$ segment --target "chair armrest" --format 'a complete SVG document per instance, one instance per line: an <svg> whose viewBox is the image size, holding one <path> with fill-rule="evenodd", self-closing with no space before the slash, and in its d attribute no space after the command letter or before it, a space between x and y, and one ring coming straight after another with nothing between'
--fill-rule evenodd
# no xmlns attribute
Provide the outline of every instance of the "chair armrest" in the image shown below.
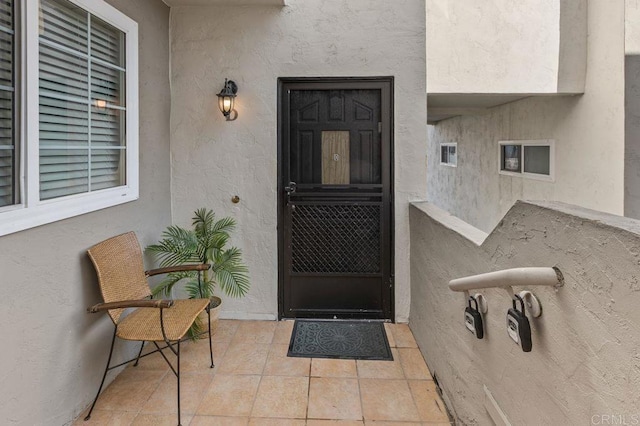
<svg viewBox="0 0 640 426"><path fill-rule="evenodd" d="M111 309L128 308L169 308L174 305L174 301L166 299L165 300L155 299L150 300L148 299L144 299L140 300L131 300L102 303L97 304L86 309L88 313L95 313Z"/></svg>
<svg viewBox="0 0 640 426"><path fill-rule="evenodd" d="M186 265L180 265L172 266L145 271L145 275L148 277L156 275L170 273L170 272L193 271L204 271L209 269L211 265L209 264L190 264Z"/></svg>

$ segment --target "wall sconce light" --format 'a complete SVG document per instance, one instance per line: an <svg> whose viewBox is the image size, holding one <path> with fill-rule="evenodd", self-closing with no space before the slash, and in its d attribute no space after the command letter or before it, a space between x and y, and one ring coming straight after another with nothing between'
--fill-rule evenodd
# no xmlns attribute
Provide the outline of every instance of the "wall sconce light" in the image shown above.
<svg viewBox="0 0 640 426"><path fill-rule="evenodd" d="M234 101L238 90L238 86L234 81L225 79L224 87L217 95L219 108L222 113L226 118L227 121L234 121L237 117L237 113L234 109ZM234 114L233 119L231 116L233 111Z"/></svg>

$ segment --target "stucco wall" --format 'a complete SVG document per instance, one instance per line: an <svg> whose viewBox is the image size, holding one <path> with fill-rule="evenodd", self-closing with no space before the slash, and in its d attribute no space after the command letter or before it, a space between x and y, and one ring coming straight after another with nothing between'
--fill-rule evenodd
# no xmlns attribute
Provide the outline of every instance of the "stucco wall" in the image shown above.
<svg viewBox="0 0 640 426"><path fill-rule="evenodd" d="M140 39L140 200L14 234L0 237L0 281L3 295L0 316L2 327L2 351L0 367L0 423L22 425L60 425L69 423L92 399L99 384L106 359L113 327L106 315L90 315L85 312L87 307L100 301L95 274L85 251L90 246L111 236L130 230L135 230L144 245L155 241L162 228L170 223L169 114L169 57L168 34L169 8L159 0L109 0L110 3L138 22ZM115 356L119 359L135 348L119 344Z"/></svg>
<svg viewBox="0 0 640 426"><path fill-rule="evenodd" d="M624 165L625 175L624 216L640 219L640 55L625 55L625 161Z"/></svg>
<svg viewBox="0 0 640 426"><path fill-rule="evenodd" d="M640 290L638 271L640 239L640 222L558 203L521 203L515 205L481 245L476 244L478 231L470 232L460 225L459 220L426 203L417 204L410 209L412 301L410 325L432 373L436 375L448 406L462 425L492 425L484 406L484 384L489 389L512 425L568 425L615 424L600 416L624 416L626 423L615 417L616 424L630 424L640 413L640 311L636 307ZM491 289L480 291L488 298L489 310L485 316L485 339L478 340L464 328L463 313L466 304L463 293L453 293L447 286L449 280L478 273L525 266L558 266L564 275L565 285L557 291L547 287L530 288L542 302L543 312L540 318L531 319L533 351L525 354L506 334L505 317L511 301L505 290Z"/></svg>
<svg viewBox="0 0 640 426"><path fill-rule="evenodd" d="M625 0L625 53L629 55L636 55L640 54L640 0Z"/></svg>
<svg viewBox="0 0 640 426"><path fill-rule="evenodd" d="M406 321L409 313L408 200L423 199L426 193L425 141L426 96L425 61L425 13L423 0L389 2L385 0L325 1L292 0L284 7L176 7L171 13L172 63L172 105L171 130L172 176L172 210L175 223L189 224L193 209L202 206L213 208L219 215L233 215L240 223L233 242L243 249L250 270L252 285L251 293L243 299L226 299L222 315L228 317L275 318L277 314L277 77L314 76L395 76L395 227L396 319ZM217 108L216 93L220 90L225 77L235 80L239 86L237 102L238 120L226 123ZM236 206L229 201L235 193L242 200Z"/></svg>
<svg viewBox="0 0 640 426"><path fill-rule="evenodd" d="M625 216L636 218L640 218L640 0L626 0L625 6Z"/></svg>
<svg viewBox="0 0 640 426"><path fill-rule="evenodd" d="M428 129L428 199L443 208L485 231L490 231L517 199L538 199L557 200L616 214L623 214L624 184L624 37L624 3L604 0L590 0L588 19L588 55L585 94L573 97L532 97L491 109L484 115L458 117L442 121ZM500 175L498 141L514 139L554 139L556 144L556 174L554 183ZM439 165L439 145L443 142L458 142L458 168L453 168Z"/></svg>
<svg viewBox="0 0 640 426"><path fill-rule="evenodd" d="M471 0L427 0L427 66L429 71L427 84L428 94L467 93L475 94L490 93L582 93L584 82L586 0L523 0L516 3L506 0L475 1Z"/></svg>

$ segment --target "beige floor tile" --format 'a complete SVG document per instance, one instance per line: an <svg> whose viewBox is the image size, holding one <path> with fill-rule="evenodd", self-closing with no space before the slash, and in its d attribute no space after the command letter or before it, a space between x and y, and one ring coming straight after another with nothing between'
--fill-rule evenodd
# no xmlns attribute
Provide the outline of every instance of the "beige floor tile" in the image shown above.
<svg viewBox="0 0 640 426"><path fill-rule="evenodd" d="M221 360L217 369L218 373L225 374L241 374L258 375L262 374L270 348L270 344L242 343L236 343L232 342Z"/></svg>
<svg viewBox="0 0 640 426"><path fill-rule="evenodd" d="M263 376L261 380L251 416L254 417L289 418L305 418L308 400L308 393L309 377L302 377Z"/></svg>
<svg viewBox="0 0 640 426"><path fill-rule="evenodd" d="M139 414L134 420L130 426L175 426L177 423L177 414ZM193 417L185 415L181 415L181 425L189 425Z"/></svg>
<svg viewBox="0 0 640 426"><path fill-rule="evenodd" d="M445 407L436 390L434 382L430 380L410 380L408 383L419 413L420 417L423 422L436 422L447 423L449 420Z"/></svg>
<svg viewBox="0 0 640 426"><path fill-rule="evenodd" d="M390 347L396 347L396 345L391 326L394 324L388 323L384 323L384 325L387 337Z"/></svg>
<svg viewBox="0 0 640 426"><path fill-rule="evenodd" d="M150 370L146 371L133 368L127 368L105 389L97 402L96 408L102 410L127 411L139 411L156 389L167 372Z"/></svg>
<svg viewBox="0 0 640 426"><path fill-rule="evenodd" d="M273 344L270 349L263 374L271 376L309 376L311 359L307 358L287 357L288 345L284 344Z"/></svg>
<svg viewBox="0 0 640 426"><path fill-rule="evenodd" d="M403 347L416 348L417 344L411 331L408 324L389 324L389 328L391 329L393 334L396 347L400 348Z"/></svg>
<svg viewBox="0 0 640 426"><path fill-rule="evenodd" d="M314 358L311 362L311 376L316 377L357 377L356 361L354 360L326 359L322 358Z"/></svg>
<svg viewBox="0 0 640 426"><path fill-rule="evenodd" d="M152 370L167 371L169 367L164 359L161 354L156 352L150 355L144 357L140 359L139 364L134 368L141 370ZM157 348L152 344L146 343L143 352L145 354L152 352ZM170 350L166 349L165 352ZM130 364L131 366L134 364Z"/></svg>
<svg viewBox="0 0 640 426"><path fill-rule="evenodd" d="M191 414L195 413L214 376L208 374L194 373L181 373L181 412L184 414ZM158 387L146 403L142 408L141 413L144 414L177 413L177 383L175 375L172 373L166 375Z"/></svg>
<svg viewBox="0 0 640 426"><path fill-rule="evenodd" d="M308 412L306 417L316 419L335 419L358 420L362 419L362 412L360 398L359 388L357 379L347 378L320 378L312 377L310 382Z"/></svg>
<svg viewBox="0 0 640 426"><path fill-rule="evenodd" d="M400 361L404 374L407 379L426 380L431 380L432 378L421 352L416 348L399 348L398 350Z"/></svg>
<svg viewBox="0 0 640 426"><path fill-rule="evenodd" d="M234 417L212 416L195 416L191 422L189 426L247 426L249 419L245 417Z"/></svg>
<svg viewBox="0 0 640 426"><path fill-rule="evenodd" d="M305 426L305 420L299 419L292 419L276 418L272 419L268 418L251 418L249 422L249 426Z"/></svg>
<svg viewBox="0 0 640 426"><path fill-rule="evenodd" d="M231 341L235 334L241 322L237 320L219 320L216 330L212 338L213 342L227 341Z"/></svg>
<svg viewBox="0 0 640 426"><path fill-rule="evenodd" d="M360 379L360 390L362 398L362 407L365 420L410 421L421 421L408 385L406 380Z"/></svg>
<svg viewBox="0 0 640 426"><path fill-rule="evenodd" d="M364 378L389 379L403 379L404 377L397 349L396 348L392 348L393 361L374 361L358 360L357 362L358 378Z"/></svg>
<svg viewBox="0 0 640 426"><path fill-rule="evenodd" d="M274 336L273 341L274 344L290 344L291 335L295 321L279 321L277 325Z"/></svg>
<svg viewBox="0 0 640 426"><path fill-rule="evenodd" d="M211 364L208 339L192 342L186 342L181 350L181 372L198 372L202 374L213 373L218 369L210 369ZM214 365L218 365L223 358L229 346L229 341L220 341L212 343L213 350Z"/></svg>
<svg viewBox="0 0 640 426"><path fill-rule="evenodd" d="M90 420L85 422L84 419L89 411L87 409L73 424L79 426L81 425L90 426L130 426L137 414L135 411L129 412L110 411L94 409Z"/></svg>
<svg viewBox="0 0 640 426"><path fill-rule="evenodd" d="M276 321L241 321L232 340L232 343L250 343L271 344L273 340L277 323Z"/></svg>
<svg viewBox="0 0 640 426"><path fill-rule="evenodd" d="M449 425L446 410L409 328L406 324L385 324L395 361L364 361L286 357L293 321L240 321L220 320L214 340L214 358L217 368L210 369L208 339L183 343L181 350L183 424L238 426L341 426L372 425L376 426ZM84 422L82 416L73 424L90 426L95 425L123 426L138 425L176 425L176 378L158 353L141 360L137 368L129 367L104 391L89 422ZM154 347L147 345L146 352Z"/></svg>
<svg viewBox="0 0 640 426"><path fill-rule="evenodd" d="M209 387L196 412L197 415L228 416L241 416L248 417L251 411L260 380L260 376L251 376L229 375L217 374L214 378Z"/></svg>

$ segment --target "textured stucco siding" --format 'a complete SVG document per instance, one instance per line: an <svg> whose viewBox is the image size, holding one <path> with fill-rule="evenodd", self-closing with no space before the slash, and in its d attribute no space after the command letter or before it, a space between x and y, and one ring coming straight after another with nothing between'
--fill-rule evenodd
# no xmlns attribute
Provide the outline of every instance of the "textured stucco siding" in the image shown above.
<svg viewBox="0 0 640 426"><path fill-rule="evenodd" d="M585 93L579 96L561 97L532 97L494 108L482 115L458 117L442 121L428 129L428 199L434 203L486 232L490 231L517 199L541 199L561 201L615 214L624 214L624 151L625 147L624 122L624 3L604 0L590 0L588 19L588 55ZM499 155L498 140L527 140L531 139L554 139L556 146L555 183L499 174ZM439 144L445 142L458 142L458 168L453 168L439 165Z"/></svg>
<svg viewBox="0 0 640 426"><path fill-rule="evenodd" d="M492 425L484 407L484 384L490 390L511 423L515 425L578 425L601 424L605 416L620 416L629 423L640 414L640 313L636 306L639 299L640 225L638 221L557 203L528 203L518 202L481 245L477 244L476 232L469 232L433 205L419 203L410 208L412 301L410 325L432 373L436 375L447 403L461 425ZM463 293L454 293L448 289L448 281L455 278L492 271L525 266L558 266L564 275L565 285L557 291L547 287L528 288L540 299L543 309L542 317L531 318L533 350L526 354L507 337L505 318L512 301L505 291L500 289L478 290L487 297L489 309L485 316L485 338L479 341L464 328L463 313L466 303Z"/></svg>
<svg viewBox="0 0 640 426"><path fill-rule="evenodd" d="M625 0L625 7L625 121L625 216L640 219L640 0Z"/></svg>
<svg viewBox="0 0 640 426"><path fill-rule="evenodd" d="M640 55L640 0L625 0L625 53L629 55Z"/></svg>
<svg viewBox="0 0 640 426"><path fill-rule="evenodd" d="M625 55L625 150L624 175L625 179L624 212L624 216L640 219L640 55Z"/></svg>
<svg viewBox="0 0 640 426"><path fill-rule="evenodd" d="M2 325L2 353L0 367L2 387L0 391L0 425L67 425L91 401L99 384L106 359L113 327L106 315L90 315L85 312L87 307L100 301L95 274L86 253L88 247L111 236L131 230L135 230L144 245L155 241L161 229L170 223L169 112L170 106L169 75L169 43L168 36L169 8L159 0L109 0L110 3L138 22L140 41L140 103L128 107L140 109L140 198L136 201L9 235L0 237L0 282L3 294L0 321ZM135 352L133 345L118 344L114 357L120 360L128 353Z"/></svg>
<svg viewBox="0 0 640 426"><path fill-rule="evenodd" d="M582 93L584 81L586 30L586 0L524 0L516 2L505 0L477 1L472 0L426 0L427 20L427 64L428 72L427 89L429 94L466 93L472 94L493 93Z"/></svg>
<svg viewBox="0 0 640 426"><path fill-rule="evenodd" d="M291 0L285 8L263 7L176 7L171 13L172 65L172 107L171 130L172 178L172 210L175 223L188 224L193 210L201 206L212 208L219 216L230 215L237 219L239 227L232 241L243 249L250 271L252 287L249 295L242 299L225 299L222 315L228 317L275 318L277 314L277 88L277 77L340 76L395 76L394 148L396 319L406 321L409 313L408 202L426 197L425 133L426 105L425 49L425 12L423 0L408 0L389 2L384 0L324 1ZM238 119L227 123L218 110L216 96L225 78L235 79L239 86L237 101ZM231 197L237 194L241 200L237 205L231 204Z"/></svg>

